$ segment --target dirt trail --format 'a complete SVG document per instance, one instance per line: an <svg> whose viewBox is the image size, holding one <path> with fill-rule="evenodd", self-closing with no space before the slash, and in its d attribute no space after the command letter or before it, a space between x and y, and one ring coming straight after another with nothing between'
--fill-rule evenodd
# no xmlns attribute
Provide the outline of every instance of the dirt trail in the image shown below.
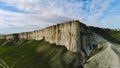
<svg viewBox="0 0 120 68"><path fill-rule="evenodd" d="M113 48L114 45L108 42L107 44L108 44L106 49L102 51L90 58L84 66L86 68L120 68L120 58L119 54L120 56L120 51L115 47ZM116 49L117 52L115 52ZM114 49L114 50L113 51L113 49ZM119 51L119 52L118 53L118 51Z"/></svg>

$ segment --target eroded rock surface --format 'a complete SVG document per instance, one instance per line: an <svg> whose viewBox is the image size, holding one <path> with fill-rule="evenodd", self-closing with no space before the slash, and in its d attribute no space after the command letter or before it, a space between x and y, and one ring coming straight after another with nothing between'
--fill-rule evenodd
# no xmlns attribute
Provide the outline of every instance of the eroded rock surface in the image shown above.
<svg viewBox="0 0 120 68"><path fill-rule="evenodd" d="M74 53L78 53L77 59L79 55L83 58L79 58L78 62L77 63L81 65L85 65L84 64L89 57L90 57L91 53L94 53L96 49L97 49L103 46L104 45L106 45L107 41L103 38L90 30L86 25L82 23L77 20L72 20L74 21L70 21L63 23L51 26L48 27L40 30L30 31L32 32L27 32L12 34L4 35L0 36L0 39L5 39L10 40L8 39L17 40L40 40L45 39L43 40L50 42L48 43L53 43L60 46L65 46L67 49L68 50Z"/></svg>
<svg viewBox="0 0 120 68"><path fill-rule="evenodd" d="M1 38L10 39L21 39L19 40L23 39L34 40L32 39L37 40L39 40L44 39L49 42L51 43L55 43L57 45L61 45L66 47L69 51L76 52L81 52L81 49L85 50L89 45L98 44L102 43L100 42L104 42L104 41L100 39L100 37L96 34L90 31L86 25L84 24L83 24L77 20L72 20L74 21L70 21L63 23L51 26L48 27L44 29L32 31L33 32L27 32L12 34L4 35L4 38L2 35Z"/></svg>

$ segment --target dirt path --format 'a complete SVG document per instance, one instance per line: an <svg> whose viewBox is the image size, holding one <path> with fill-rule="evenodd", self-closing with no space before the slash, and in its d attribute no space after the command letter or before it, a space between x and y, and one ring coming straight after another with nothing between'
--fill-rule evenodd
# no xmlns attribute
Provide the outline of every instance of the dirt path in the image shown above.
<svg viewBox="0 0 120 68"><path fill-rule="evenodd" d="M109 43L108 42L107 48L103 51L102 51L90 58L84 66L86 68L120 68L120 57L117 55L120 55L120 52L115 52L114 50L115 50L119 51L118 50L114 48L115 49L113 50L112 46L113 48L113 44Z"/></svg>

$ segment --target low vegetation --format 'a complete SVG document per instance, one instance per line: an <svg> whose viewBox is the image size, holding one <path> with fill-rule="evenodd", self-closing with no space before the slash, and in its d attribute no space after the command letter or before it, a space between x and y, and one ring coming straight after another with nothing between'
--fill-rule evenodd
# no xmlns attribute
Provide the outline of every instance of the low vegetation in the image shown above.
<svg viewBox="0 0 120 68"><path fill-rule="evenodd" d="M78 55L78 54L67 51L67 49L63 46L58 46L54 44L49 44L51 43L46 42L43 40L38 41L32 40L0 40L0 68L78 68L79 66L79 62L78 60L80 59L80 55Z"/></svg>
<svg viewBox="0 0 120 68"><path fill-rule="evenodd" d="M90 29L104 38L109 41L113 43L117 43L120 44L120 30L115 29L103 28L94 27L90 27Z"/></svg>

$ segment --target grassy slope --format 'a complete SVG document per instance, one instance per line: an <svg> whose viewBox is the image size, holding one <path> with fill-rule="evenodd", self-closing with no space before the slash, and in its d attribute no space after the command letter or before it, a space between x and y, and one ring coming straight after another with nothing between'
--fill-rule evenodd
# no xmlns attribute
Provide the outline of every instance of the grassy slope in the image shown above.
<svg viewBox="0 0 120 68"><path fill-rule="evenodd" d="M6 66L6 65L10 67L11 68L77 68L79 63L80 58L79 55L68 51L67 50L65 47L61 46L57 46L54 44L49 44L49 43L44 41L44 40L39 41L31 40L32 41L28 40L22 40L24 41L20 40L18 41L12 40L0 40L0 64L2 64L2 66ZM0 68L2 68L1 66Z"/></svg>
<svg viewBox="0 0 120 68"><path fill-rule="evenodd" d="M90 29L104 38L109 41L113 43L117 43L120 44L120 31L115 30L111 29L103 28L94 27L90 27Z"/></svg>

